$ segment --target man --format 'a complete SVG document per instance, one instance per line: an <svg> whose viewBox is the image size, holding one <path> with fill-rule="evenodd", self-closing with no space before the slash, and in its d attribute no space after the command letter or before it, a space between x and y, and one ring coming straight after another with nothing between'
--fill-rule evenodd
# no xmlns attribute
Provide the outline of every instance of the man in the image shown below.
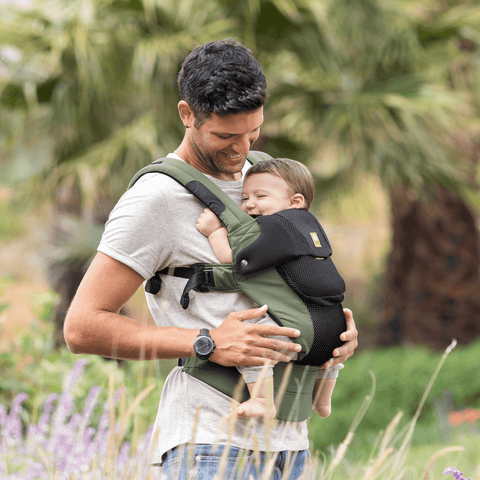
<svg viewBox="0 0 480 480"><path fill-rule="evenodd" d="M162 287L158 295L147 294L147 302L157 326L142 325L117 313L143 282L163 268L187 266L197 263L217 263L206 237L196 231L195 223L205 206L167 175L149 174L143 176L120 200L110 216L96 256L86 274L72 303L65 322L65 338L71 351L127 359L181 358L195 356L194 343L201 329L208 329L215 348L208 352L210 361L226 366L247 366L290 361L286 351L300 351L300 345L264 337L274 335L297 337L301 333L290 328L250 324L244 321L262 317L268 306L258 308L242 293L190 292L190 306L184 311L179 302L186 280L172 275L162 275ZM259 63L243 45L228 40L208 43L195 49L184 61L178 79L181 100L178 105L179 115L186 129L182 143L171 157L183 160L208 176L240 205L243 175L249 165L245 158L260 133L266 96L266 81ZM254 448L252 435L260 452L275 452L277 469L291 468L290 478L294 480L302 473L309 455L306 422L277 422L268 432L261 421L252 427L245 421L238 421L232 431L224 424L231 405L231 399L177 367L171 372L163 388L156 424L152 463L161 465L168 478L186 478L187 471L195 471L196 478L212 480L226 444L229 448L227 469L235 469L241 456L252 458L249 451ZM334 352L335 364L347 359L357 346L357 333L351 312L346 310L348 330L340 337L347 342ZM243 474L256 476L265 464L247 461ZM194 444L193 455L187 455L185 444ZM264 463L267 455L262 453L261 458Z"/></svg>

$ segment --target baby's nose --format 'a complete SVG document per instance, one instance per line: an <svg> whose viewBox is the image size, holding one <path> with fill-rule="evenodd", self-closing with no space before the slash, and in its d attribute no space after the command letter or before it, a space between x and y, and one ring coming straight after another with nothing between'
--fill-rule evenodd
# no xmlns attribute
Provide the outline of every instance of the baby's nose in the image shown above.
<svg viewBox="0 0 480 480"><path fill-rule="evenodd" d="M250 210L254 208L255 206L254 200L250 199L245 202L245 203L247 210Z"/></svg>

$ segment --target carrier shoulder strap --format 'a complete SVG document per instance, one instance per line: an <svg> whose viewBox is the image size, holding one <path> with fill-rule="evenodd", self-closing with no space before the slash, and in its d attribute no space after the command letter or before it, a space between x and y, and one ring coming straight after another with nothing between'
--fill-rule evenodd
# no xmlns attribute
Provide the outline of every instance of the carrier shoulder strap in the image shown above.
<svg viewBox="0 0 480 480"><path fill-rule="evenodd" d="M233 228L241 224L249 216L242 210L212 181L196 168L180 160L168 157L159 159L142 169L133 177L128 186L129 189L142 176L149 173L162 173L177 181L200 200L218 216L227 227L231 226Z"/></svg>

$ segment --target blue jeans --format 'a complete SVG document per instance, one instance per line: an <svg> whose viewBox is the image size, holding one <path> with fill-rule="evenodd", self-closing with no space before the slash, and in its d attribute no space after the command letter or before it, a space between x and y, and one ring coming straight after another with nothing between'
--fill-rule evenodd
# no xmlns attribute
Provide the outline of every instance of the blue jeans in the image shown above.
<svg viewBox="0 0 480 480"><path fill-rule="evenodd" d="M217 473L221 473L220 480L247 480L251 478L261 480L313 480L313 475L310 463L310 454L308 450L293 452L286 451L271 453L249 451L234 447L229 447L222 445L197 444L190 446L179 446L167 452L164 456L162 470L168 480L213 480ZM224 452L227 447L229 451L226 455Z"/></svg>

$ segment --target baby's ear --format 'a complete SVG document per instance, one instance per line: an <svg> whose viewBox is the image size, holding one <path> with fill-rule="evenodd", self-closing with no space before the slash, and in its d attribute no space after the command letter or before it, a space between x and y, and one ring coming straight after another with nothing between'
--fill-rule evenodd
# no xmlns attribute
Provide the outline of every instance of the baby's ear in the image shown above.
<svg viewBox="0 0 480 480"><path fill-rule="evenodd" d="M305 208L306 204L305 199L303 195L299 193L295 193L291 198L291 208L293 208L300 209Z"/></svg>

